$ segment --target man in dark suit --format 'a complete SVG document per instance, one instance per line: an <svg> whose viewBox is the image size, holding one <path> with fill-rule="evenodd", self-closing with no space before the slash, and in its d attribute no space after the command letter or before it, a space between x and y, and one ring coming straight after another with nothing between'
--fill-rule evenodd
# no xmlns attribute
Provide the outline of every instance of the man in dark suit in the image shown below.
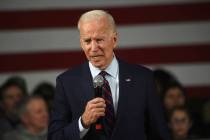
<svg viewBox="0 0 210 140"><path fill-rule="evenodd" d="M77 67L67 71L57 77L57 81L55 98L49 126L48 140L78 140L82 139L87 140L94 140L98 139L105 140L145 140L155 136L153 139L170 140L170 138L166 124L164 120L163 113L158 97L155 94L155 89L152 72L148 69L139 65L128 64L116 58L113 51L117 44L117 33L114 20L112 16L106 12L101 10L95 10L84 13L80 18L78 24L78 28L80 32L80 44L88 60L89 61ZM104 79L103 91L103 96L95 98L93 83L93 79L98 75L102 75ZM95 128L95 124L100 117L101 119L102 130L98 133Z"/></svg>

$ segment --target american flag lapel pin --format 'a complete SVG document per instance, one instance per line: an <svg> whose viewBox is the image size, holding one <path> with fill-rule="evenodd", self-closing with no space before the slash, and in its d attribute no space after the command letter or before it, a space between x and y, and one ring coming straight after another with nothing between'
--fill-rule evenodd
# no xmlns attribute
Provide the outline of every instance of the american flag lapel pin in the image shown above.
<svg viewBox="0 0 210 140"><path fill-rule="evenodd" d="M126 78L125 80L126 82L130 82L131 80L131 78Z"/></svg>

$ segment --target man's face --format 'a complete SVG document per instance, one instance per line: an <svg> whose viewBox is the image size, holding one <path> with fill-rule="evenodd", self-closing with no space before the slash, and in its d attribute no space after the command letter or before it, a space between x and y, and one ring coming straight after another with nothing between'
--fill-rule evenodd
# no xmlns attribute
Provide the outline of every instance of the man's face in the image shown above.
<svg viewBox="0 0 210 140"><path fill-rule="evenodd" d="M9 112L10 112L14 111L16 104L22 99L23 95L23 94L20 88L14 85L15 86L11 86L6 89L3 94L3 98L2 102L4 109L8 111Z"/></svg>
<svg viewBox="0 0 210 140"><path fill-rule="evenodd" d="M188 132L191 127L191 122L189 118L189 117L186 112L180 110L176 110L173 114L171 119L170 121L170 125L174 136L177 137L181 137L179 138L187 136Z"/></svg>
<svg viewBox="0 0 210 140"><path fill-rule="evenodd" d="M46 128L47 128L48 122L48 113L46 103L45 104L44 100L40 99L36 99L32 100L27 106L27 110L29 111L25 114L25 122L32 127L37 130L42 130Z"/></svg>
<svg viewBox="0 0 210 140"><path fill-rule="evenodd" d="M100 69L104 69L111 63L113 56L113 49L116 47L117 43L117 34L110 30L108 22L106 18L102 18L98 20L93 20L86 22L82 22L80 28L80 43L83 50L84 51L87 58L94 66L99 68Z"/></svg>
<svg viewBox="0 0 210 140"><path fill-rule="evenodd" d="M185 95L184 97L183 93L179 88L175 87L170 89L166 92L166 94L164 98L164 104L166 108L167 109L169 110L177 106L181 106L185 104Z"/></svg>

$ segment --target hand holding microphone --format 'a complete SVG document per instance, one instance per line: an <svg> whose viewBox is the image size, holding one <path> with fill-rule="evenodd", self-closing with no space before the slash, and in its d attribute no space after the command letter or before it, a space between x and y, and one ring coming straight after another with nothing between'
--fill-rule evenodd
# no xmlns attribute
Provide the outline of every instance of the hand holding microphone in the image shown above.
<svg viewBox="0 0 210 140"><path fill-rule="evenodd" d="M102 97L102 87L104 80L102 76L100 75L99 75L94 78L93 82L95 93L95 98L89 101L86 106L85 111L83 114L81 119L83 127L85 128L89 128L91 124L96 123L96 130L98 129L102 129L102 126L99 118L105 116L105 110L106 106L105 101Z"/></svg>

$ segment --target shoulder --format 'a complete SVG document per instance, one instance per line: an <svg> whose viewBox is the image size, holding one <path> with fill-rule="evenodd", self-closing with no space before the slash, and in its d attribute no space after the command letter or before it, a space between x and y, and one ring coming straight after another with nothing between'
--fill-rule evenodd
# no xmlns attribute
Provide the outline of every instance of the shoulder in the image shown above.
<svg viewBox="0 0 210 140"><path fill-rule="evenodd" d="M1 112L0 121L0 133L6 132L14 129L14 128L8 119L5 115L2 115L5 113Z"/></svg>
<svg viewBox="0 0 210 140"><path fill-rule="evenodd" d="M120 71L123 71L130 74L137 76L148 76L153 77L153 71L150 69L142 65L138 64L133 64L125 62L121 60L119 60L119 67Z"/></svg>
<svg viewBox="0 0 210 140"><path fill-rule="evenodd" d="M88 62L86 62L82 64L74 67L72 68L70 68L65 71L57 76L57 80L61 80L72 79L79 77L86 71L89 69L88 64Z"/></svg>
<svg viewBox="0 0 210 140"><path fill-rule="evenodd" d="M2 138L4 140L9 140L16 139L20 136L17 135L19 135L17 131L18 130L14 130L12 131L11 131L7 133L4 134Z"/></svg>

